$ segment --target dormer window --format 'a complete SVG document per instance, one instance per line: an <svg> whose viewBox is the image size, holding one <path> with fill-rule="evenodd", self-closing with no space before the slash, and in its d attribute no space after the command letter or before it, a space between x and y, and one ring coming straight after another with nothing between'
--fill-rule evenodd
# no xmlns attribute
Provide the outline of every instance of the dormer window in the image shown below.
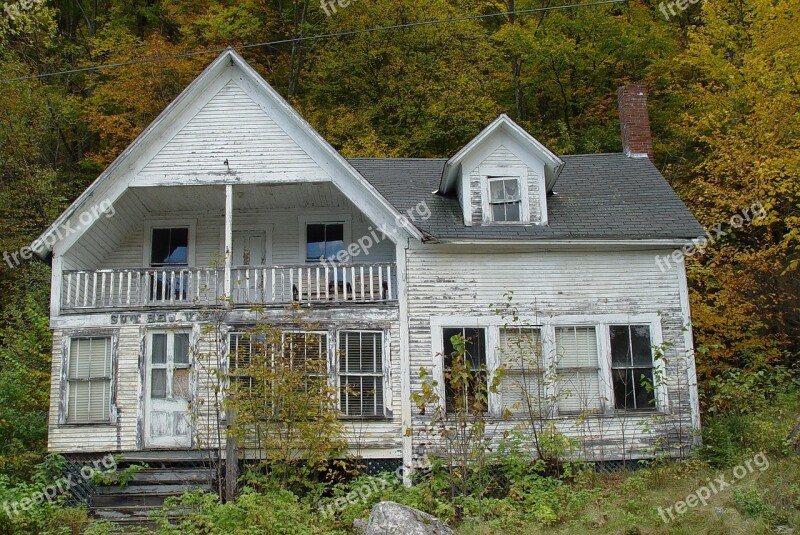
<svg viewBox="0 0 800 535"><path fill-rule="evenodd" d="M489 201L491 209L491 217L493 222L522 222L522 200L519 181L518 177L489 177L488 181L489 187Z"/></svg>
<svg viewBox="0 0 800 535"><path fill-rule="evenodd" d="M482 204L480 211L476 214L482 224L529 224L531 220L529 201L529 186L527 182L528 172L527 168L522 166L481 166L478 171L480 179L480 193Z"/></svg>

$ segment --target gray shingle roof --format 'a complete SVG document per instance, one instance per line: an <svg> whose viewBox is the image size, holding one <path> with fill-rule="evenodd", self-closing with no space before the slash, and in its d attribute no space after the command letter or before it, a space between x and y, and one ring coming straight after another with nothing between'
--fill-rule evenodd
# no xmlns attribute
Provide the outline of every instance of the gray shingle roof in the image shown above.
<svg viewBox="0 0 800 535"><path fill-rule="evenodd" d="M457 199L433 194L438 187L446 159L379 159L357 158L347 160L399 211L405 213L424 200L430 208L433 216L424 221L418 217L414 223L422 232L439 239L657 239L685 239L702 235L705 231L659 172L648 159L628 158L623 153L562 156L565 166L547 201L549 224L545 226L465 226Z"/></svg>

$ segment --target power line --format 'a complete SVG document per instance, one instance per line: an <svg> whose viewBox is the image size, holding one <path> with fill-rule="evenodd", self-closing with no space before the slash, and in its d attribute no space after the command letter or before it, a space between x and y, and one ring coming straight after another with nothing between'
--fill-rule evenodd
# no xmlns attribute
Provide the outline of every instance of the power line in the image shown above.
<svg viewBox="0 0 800 535"><path fill-rule="evenodd" d="M593 2L561 5L502 12L414 22L395 25L300 37L229 47L236 50L240 50L300 42L363 34L381 31L395 30L432 25L481 19L510 15L523 15L549 11L613 4L625 3L629 0L600 0ZM225 51L227 48L210 49L164 56L150 57L115 63L104 64L88 67L18 77L0 80L1 83L47 78L59 75L96 71L102 69L136 65L186 58L210 54L219 54Z"/></svg>

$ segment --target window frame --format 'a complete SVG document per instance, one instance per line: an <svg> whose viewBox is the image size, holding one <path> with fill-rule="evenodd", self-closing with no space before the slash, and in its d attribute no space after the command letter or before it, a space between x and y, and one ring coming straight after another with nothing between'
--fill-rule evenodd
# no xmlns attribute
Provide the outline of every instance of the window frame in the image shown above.
<svg viewBox="0 0 800 535"><path fill-rule="evenodd" d="M337 403L340 413L339 418L350 420L380 420L391 416L390 405L391 383L389 353L390 342L387 331L374 329L341 328L336 331L335 343L336 349L332 366L337 392ZM380 372L382 384L382 410L380 414L372 415L349 415L344 412L341 397L341 379L342 375L353 376L364 376L377 377L377 372L367 374L357 373L342 373L340 369L341 358L340 351L342 335L348 333L367 333L380 335L381 347L381 361Z"/></svg>
<svg viewBox="0 0 800 535"><path fill-rule="evenodd" d="M536 324L506 324L497 326L497 353L496 360L498 367L506 364L502 353L503 349L501 345L503 330L532 331L537 331L539 339L538 344L539 358L541 362L541 372L534 372L539 382L539 389L542 396L540 403L540 417L552 416L552 403L553 389L548 379L553 371L549 367L549 361L545 350L544 327L541 323ZM503 411L507 409L512 412L512 417L516 417L518 412L522 412L523 418L528 408L513 409L503 397L504 388L501 381L499 396L500 410ZM522 375L522 369L516 371L512 368L506 367L503 381L507 381L513 375Z"/></svg>
<svg viewBox="0 0 800 535"><path fill-rule="evenodd" d="M561 416L576 417L580 415L580 411L577 413L564 411L563 414L558 403L561 392L558 382L558 376L559 370L569 370L579 374L588 370L588 373L596 373L598 380L598 398L599 409L595 412L591 412L587 414L601 414L607 412L608 408L607 401L607 390L605 386L605 374L603 368L602 340L600 334L601 326L594 324L578 324L565 323L552 325L552 376L554 395L554 400L552 410L555 415ZM556 331L560 329L593 329L597 359L596 366L559 366L559 357L564 356L559 354L559 350Z"/></svg>
<svg viewBox="0 0 800 535"><path fill-rule="evenodd" d="M152 238L153 230L159 229L188 228L187 251L187 265L179 267L196 267L196 233L197 219L159 219L155 218L146 220L144 223L143 266L147 268L153 267L151 261Z"/></svg>
<svg viewBox="0 0 800 535"><path fill-rule="evenodd" d="M193 339L192 329L177 327L175 328L159 328L147 329L146 336L145 366L147 367L147 375L145 379L146 392L148 400L158 400L173 401L177 399L185 399L191 403L197 395L194 373L195 375L194 357L192 353ZM174 398L174 369L187 369L189 374L188 398ZM152 373L154 369L165 369L165 397L152 398ZM154 343L153 339L154 335L165 335L165 362L157 364L147 360L151 357ZM175 339L176 335L187 336L187 362L174 362L174 355ZM170 366L170 348L172 352L172 366Z"/></svg>
<svg viewBox="0 0 800 535"><path fill-rule="evenodd" d="M658 372L656 366L656 361L653 349L654 344L653 339L652 326L646 323L631 323L623 324L609 323L607 327L609 334L611 384L613 396L611 403L615 411L622 411L639 412L644 413L657 411L658 396L657 395L656 382L658 378ZM653 390L651 394L653 398L653 404L647 407L617 407L617 402L614 385L614 370L626 370L626 376L628 371L645 368L642 366L636 366L631 358L631 364L624 366L615 366L613 360L613 349L611 346L611 338L610 331L612 327L626 327L628 335L628 348L631 352L631 357L633 349L632 328L642 326L647 327L649 331L648 336L650 343L649 347L650 355L650 368L653 379ZM634 390L634 406L636 403L636 395ZM638 379L633 376L634 383Z"/></svg>
<svg viewBox="0 0 800 535"><path fill-rule="evenodd" d="M118 347L119 331L108 329L94 330L84 330L68 331L63 333L62 352L60 363L58 421L59 426L112 426L117 424L117 404ZM69 368L71 345L73 339L90 339L96 339L105 338L110 340L110 363L108 420L104 420L80 422L69 421Z"/></svg>
<svg viewBox="0 0 800 535"><path fill-rule="evenodd" d="M288 328L282 331L282 335L291 333L317 334L326 336L327 345L326 350L326 377L328 385L337 389L337 408L339 412L338 419L345 420L367 421L372 420L384 420L392 418L391 401L392 397L391 384L391 376L390 347L391 339L389 329L352 327L345 324L329 329L316 329L305 331L294 328ZM340 388L338 362L339 336L341 332L368 332L381 333L382 353L383 399L383 415L377 416L350 416L342 413L338 393ZM230 328L226 334L226 363L227 369L230 373L235 369L232 361L231 344L232 336L239 335L245 335L252 326L237 325ZM227 389L230 385L225 385Z"/></svg>
<svg viewBox="0 0 800 535"><path fill-rule="evenodd" d="M499 347L499 331L504 327L539 328L541 333L542 355L546 376L547 408L546 417L575 419L576 415L558 415L556 398L557 386L555 379L555 328L564 326L593 327L597 336L600 379L600 412L589 416L599 417L629 414L646 417L654 414L654 411L630 411L615 409L613 393L609 325L649 325L651 335L651 346L660 346L663 342L661 315L657 313L629 314L609 314L591 315L566 315L543 318L522 316L513 324L508 324L496 316L431 316L430 328L432 356L443 353L442 328L450 327L486 328L486 341L488 378L490 382L502 362ZM653 368L656 405L656 413L663 413L668 410L667 378L664 359L655 359ZM443 358L433 357L432 378L437 381L440 399L445 400ZM489 416L498 417L502 416L503 406L501 392L495 393L489 392Z"/></svg>
<svg viewBox="0 0 800 535"><path fill-rule="evenodd" d="M352 226L350 215L339 212L331 212L329 213L322 213L306 216L302 216L298 218L299 224L299 245L298 260L300 264L309 265L320 262L318 258L312 262L307 259L307 226L310 224L343 224L343 234L344 250L347 251L352 244L351 237ZM333 260L334 264L339 262ZM348 254L348 258L353 255ZM349 261L343 265L349 264Z"/></svg>
<svg viewBox="0 0 800 535"><path fill-rule="evenodd" d="M518 225L531 223L530 206L530 196L528 182L528 168L520 166L500 167L488 167L482 166L479 170L481 185L482 219L484 225ZM518 184L518 190L520 198L520 219L516 221L494 221L492 205L497 203L491 203L491 191L490 186L492 181L516 179Z"/></svg>
<svg viewBox="0 0 800 535"><path fill-rule="evenodd" d="M432 377L437 383L437 391L442 407L446 410L446 395L444 373L444 358L439 356L444 354L444 328L485 329L485 343L487 378L487 385L491 383L498 367L498 351L496 350L498 342L498 321L496 317L488 316L439 316L430 318L431 332L431 343L433 359ZM501 416L501 396L499 392L488 391L487 395L488 401L487 416L496 417Z"/></svg>

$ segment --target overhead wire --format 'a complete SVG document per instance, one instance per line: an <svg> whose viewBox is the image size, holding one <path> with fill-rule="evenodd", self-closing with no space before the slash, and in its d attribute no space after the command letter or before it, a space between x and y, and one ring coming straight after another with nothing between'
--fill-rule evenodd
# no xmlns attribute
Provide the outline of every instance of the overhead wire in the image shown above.
<svg viewBox="0 0 800 535"><path fill-rule="evenodd" d="M511 15L524 15L542 12L624 3L629 0L599 0L592 2L544 7L456 17L412 22L393 25L298 37L221 48L211 49L161 56L144 57L132 60L84 67L17 77L0 80L0 83L5 83L45 78L62 75L89 72L105 69L182 59L211 54L219 54L231 48L235 50L245 50L263 47L270 47L278 45L356 35L382 31L388 31L441 24L483 19Z"/></svg>

